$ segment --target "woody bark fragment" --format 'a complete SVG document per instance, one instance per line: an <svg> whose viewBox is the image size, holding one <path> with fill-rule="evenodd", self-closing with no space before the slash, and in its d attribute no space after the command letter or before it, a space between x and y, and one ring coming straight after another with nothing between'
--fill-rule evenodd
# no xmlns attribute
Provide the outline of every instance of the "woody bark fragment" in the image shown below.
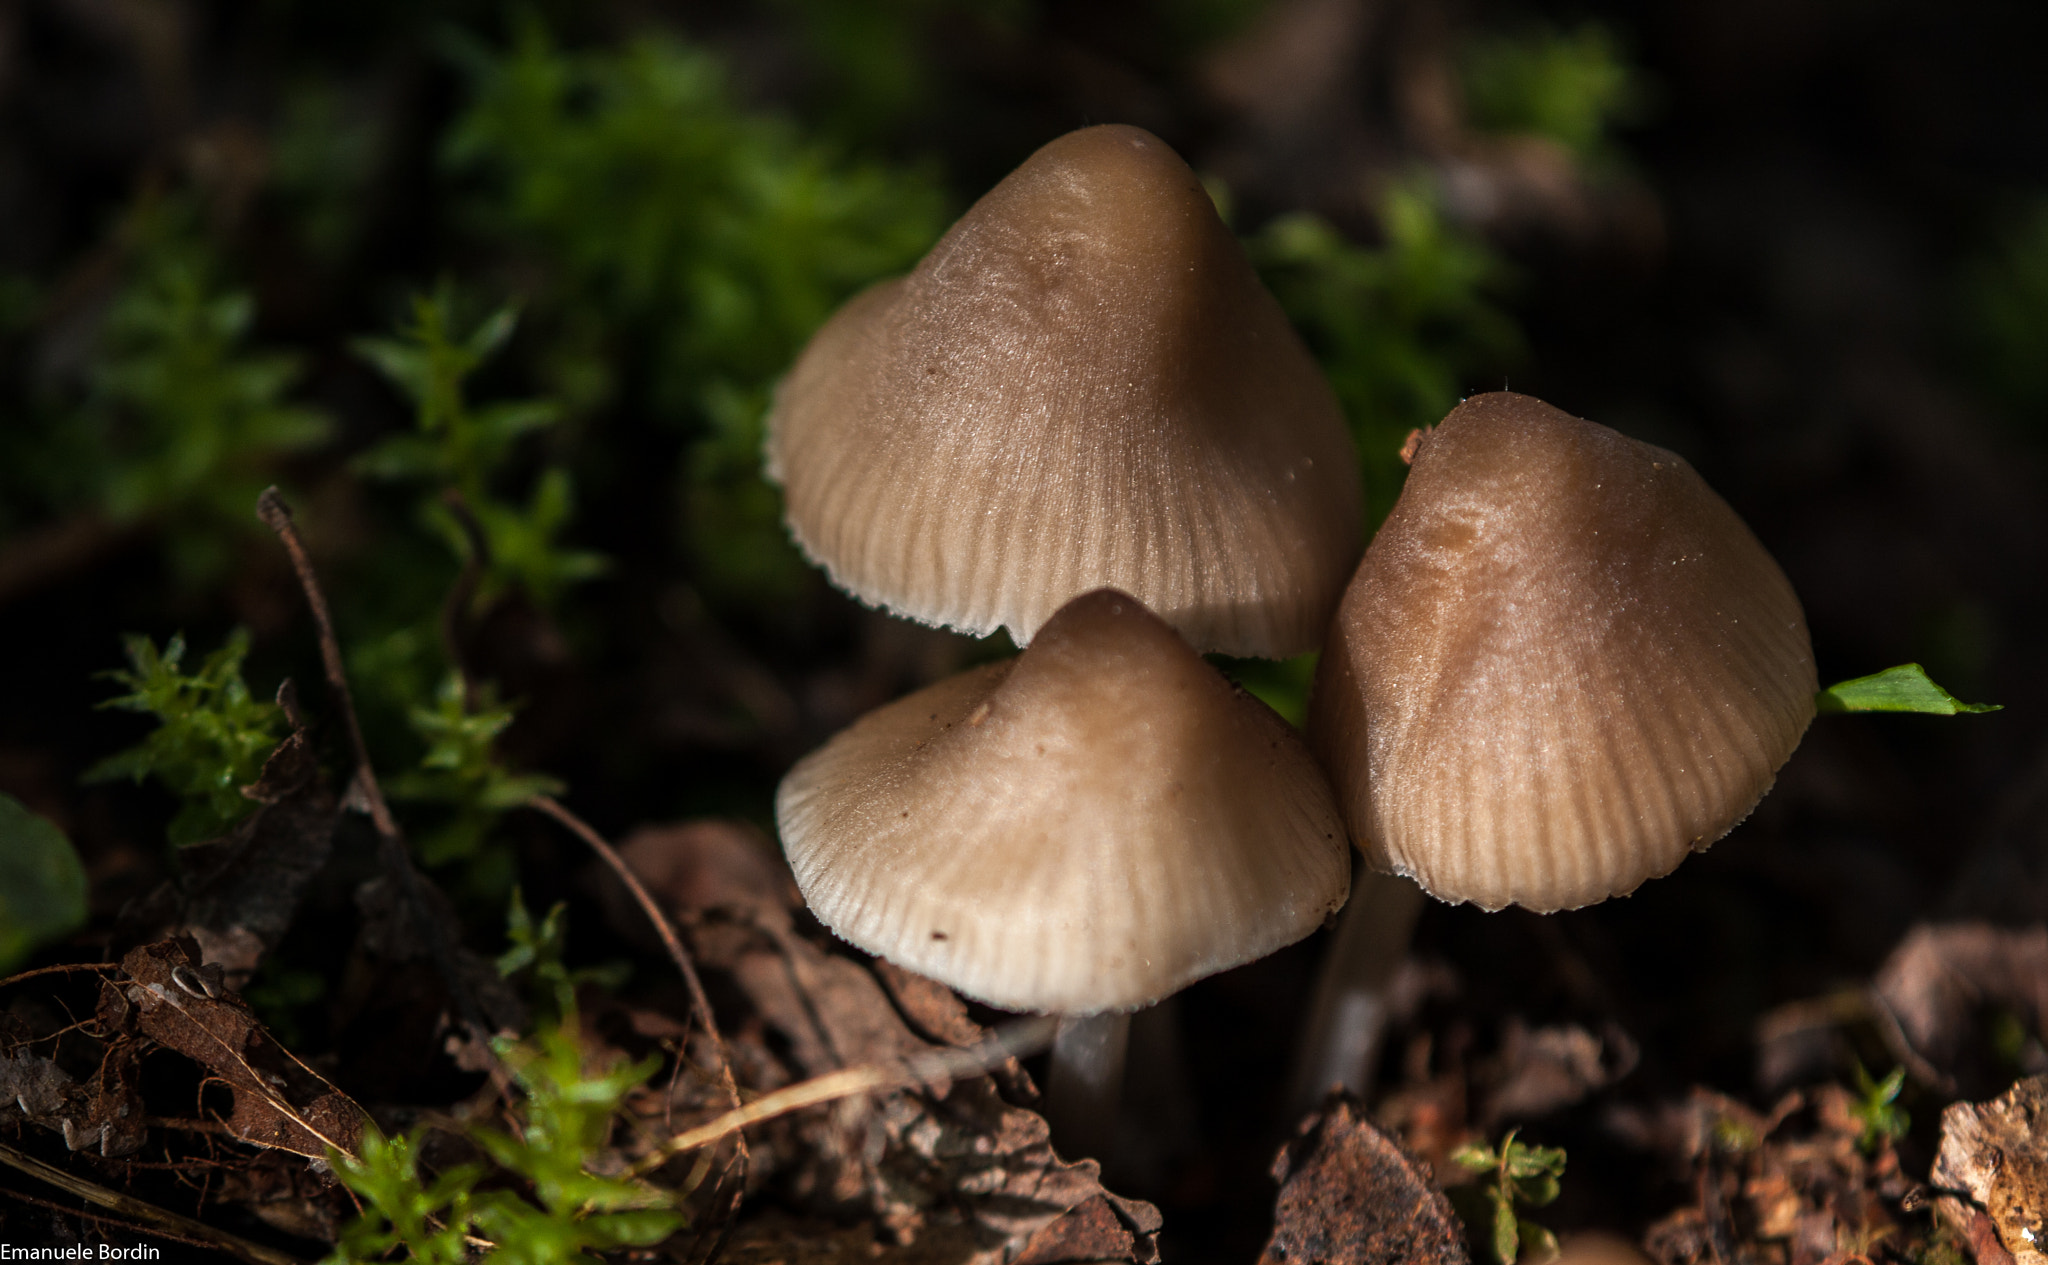
<svg viewBox="0 0 2048 1265"><path fill-rule="evenodd" d="M1427 1165L1412 1158L1365 1119L1362 1104L1354 1097L1333 1093L1317 1113L1305 1119L1275 1161L1272 1173L1281 1184L1273 1233L1262 1254L1259 1265L1469 1265L1461 1227Z"/></svg>
<svg viewBox="0 0 2048 1265"><path fill-rule="evenodd" d="M1976 1247L1980 1262L1992 1258L1984 1249L1983 1223L1987 1218L1999 1244L2017 1265L2048 1265L2048 1076L2037 1076L2016 1082L2003 1096L1986 1103L1954 1103L1943 1112L1941 1144L1931 1173L1931 1183L1941 1194L1936 1201L1937 1214Z"/></svg>

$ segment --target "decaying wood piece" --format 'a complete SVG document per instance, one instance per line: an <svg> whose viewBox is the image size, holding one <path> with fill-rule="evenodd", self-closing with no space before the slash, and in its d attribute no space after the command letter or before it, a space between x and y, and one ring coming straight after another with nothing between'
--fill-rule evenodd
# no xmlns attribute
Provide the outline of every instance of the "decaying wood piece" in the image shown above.
<svg viewBox="0 0 2048 1265"><path fill-rule="evenodd" d="M2048 1075L2019 1080L2003 1096L1986 1103L1955 1103L1943 1111L1941 1144L1931 1174L1932 1184L1943 1193L1936 1200L1937 1213L1959 1234L1974 1241L1981 1236L1981 1218L1988 1218L2000 1245L2018 1265L2048 1265Z"/></svg>
<svg viewBox="0 0 2048 1265"><path fill-rule="evenodd" d="M1357 1098L1333 1093L1317 1113L1307 1118L1282 1150L1271 1171L1281 1184L1273 1233L1260 1258L1263 1265L1469 1265L1460 1225L1427 1165L1411 1157L1366 1120Z"/></svg>

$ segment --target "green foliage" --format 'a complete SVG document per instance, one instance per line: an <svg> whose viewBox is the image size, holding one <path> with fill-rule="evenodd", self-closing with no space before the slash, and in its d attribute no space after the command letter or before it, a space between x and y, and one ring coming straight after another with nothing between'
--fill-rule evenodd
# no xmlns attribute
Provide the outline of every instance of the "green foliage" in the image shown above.
<svg viewBox="0 0 2048 1265"><path fill-rule="evenodd" d="M1910 1115L1895 1103L1905 1082L1905 1067L1897 1067L1881 1081L1874 1081L1859 1061L1854 1070L1857 1100L1851 1108L1851 1115L1862 1127L1857 1146L1868 1154L1904 1137L1910 1128Z"/></svg>
<svg viewBox="0 0 2048 1265"><path fill-rule="evenodd" d="M495 1242L494 1261L548 1265L595 1261L590 1252L657 1244L683 1226L678 1193L590 1171L590 1161L605 1149L621 1101L654 1070L657 1060L617 1065L587 1076L574 1012L527 1043L498 1043L524 1096L511 1132L476 1127L469 1136L502 1174L517 1178L531 1200L506 1189L476 1190L489 1170L474 1164L454 1168L425 1183L417 1166L421 1135L391 1140L366 1135L360 1158L332 1154L336 1175L366 1203L365 1213L346 1228L332 1262L368 1262L404 1245L416 1260L451 1263L464 1260L463 1235L467 1230Z"/></svg>
<svg viewBox="0 0 2048 1265"><path fill-rule="evenodd" d="M1230 679L1271 708L1290 724L1298 729L1306 725L1308 696L1320 654L1312 652L1284 660L1238 659L1214 656L1213 660Z"/></svg>
<svg viewBox="0 0 2048 1265"><path fill-rule="evenodd" d="M344 1227L329 1265L379 1261L402 1246L413 1261L428 1265L463 1265L469 1259L463 1233L470 1222L473 1188L485 1171L478 1165L461 1165L442 1172L430 1184L419 1174L418 1155L425 1133L386 1139L373 1125L365 1128L357 1158L331 1152L330 1158L335 1174L366 1206L363 1213Z"/></svg>
<svg viewBox="0 0 2048 1265"><path fill-rule="evenodd" d="M1514 1265L1526 1246L1536 1260L1550 1260L1558 1255L1557 1239L1548 1229L1517 1216L1517 1206L1543 1207L1557 1199L1567 1159L1564 1149L1524 1145L1511 1130L1497 1150L1477 1144L1465 1144L1452 1153L1450 1159L1471 1173L1486 1175L1478 1188L1489 1215L1490 1231L1487 1241L1498 1265Z"/></svg>
<svg viewBox="0 0 2048 1265"><path fill-rule="evenodd" d="M1961 319L1983 381L1995 394L2019 410L2038 434L2048 433L2048 359L2040 351L2048 342L2048 197L2029 205L1983 255L1964 267L1961 284Z"/></svg>
<svg viewBox="0 0 2048 1265"><path fill-rule="evenodd" d="M928 42L938 21L954 24L972 22L1015 31L1032 16L1024 0L778 0L778 6L795 16L811 59L818 64L830 90L829 109L818 122L835 134L855 138L882 138L930 108L939 81Z"/></svg>
<svg viewBox="0 0 2048 1265"><path fill-rule="evenodd" d="M564 963L566 903L556 902L542 921L534 922L519 890L515 887L508 911L507 937L511 947L495 961L500 974L507 978L525 975L530 1005L545 1021L573 1013L576 987L585 982L595 982L613 989L623 986L630 965L623 963L571 970Z"/></svg>
<svg viewBox="0 0 2048 1265"><path fill-rule="evenodd" d="M240 671L249 646L247 631L238 628L221 648L210 655L189 675L180 670L187 648L182 636L174 636L160 652L149 638L133 634L124 641L130 668L103 674L131 691L99 706L151 714L161 723L139 745L99 761L85 775L87 782L157 777L182 803L167 832L173 845L184 845L220 836L257 807L240 789L257 781L268 757L285 735L285 716L277 704L252 698Z"/></svg>
<svg viewBox="0 0 2048 1265"><path fill-rule="evenodd" d="M299 372L293 356L255 353L245 347L255 313L251 295L221 287L209 250L169 211L142 216L131 273L107 313L85 400L65 451L100 512L117 524L151 520L167 528L172 560L189 582L217 575L227 559L225 541L256 528L251 509L261 489L274 481L279 457L323 442L330 430L325 416L286 400Z"/></svg>
<svg viewBox="0 0 2048 1265"><path fill-rule="evenodd" d="M328 265L338 264L355 244L361 219L360 210L378 159L380 140L373 115L332 85L315 80L295 85L283 102L279 120L270 137L270 176L272 190L297 226L300 239L316 258Z"/></svg>
<svg viewBox="0 0 2048 1265"><path fill-rule="evenodd" d="M1361 456L1370 511L1376 520L1390 509L1406 473L1398 454L1409 431L1434 424L1459 401L1474 376L1509 363L1521 353L1521 332L1493 297L1506 281L1506 265L1484 243L1447 223L1428 188L1415 183L1390 190L1380 210L1385 242L1376 249L1352 244L1321 219L1306 215L1287 215L1269 224L1246 244L1264 277L1317 356L1348 416Z"/></svg>
<svg viewBox="0 0 2048 1265"><path fill-rule="evenodd" d="M500 814L538 794L559 793L563 784L546 776L512 773L503 766L494 749L495 740L514 720L515 706L497 703L488 684L477 688L474 697L467 697L461 678L452 672L443 679L432 707L415 707L410 714L411 724L427 745L418 767L390 780L392 798L438 804L449 810L447 822L419 839L420 858L430 866L476 858L482 851L484 839Z"/></svg>
<svg viewBox="0 0 2048 1265"><path fill-rule="evenodd" d="M693 440L686 459L687 521L703 576L714 589L765 599L788 593L808 574L780 528L778 499L760 477L761 424L773 384L814 329L853 291L912 264L939 234L943 200L932 176L849 159L776 120L749 115L733 106L715 60L675 41L641 38L616 51L566 53L531 26L510 51L466 50L474 100L452 129L446 152L451 166L490 185L475 214L488 233L541 258L553 285L551 310L562 312L559 349L546 368L585 408L606 402L635 363L645 365L645 389L658 409L687 425Z"/></svg>
<svg viewBox="0 0 2048 1265"><path fill-rule="evenodd" d="M1905 1258L1917 1265L1968 1265L1976 1259L1975 1253L1969 1250L1966 1243L1947 1224L1938 1221L1930 1234L1916 1246L1908 1244Z"/></svg>
<svg viewBox="0 0 2048 1265"><path fill-rule="evenodd" d="M650 1245L666 1238L683 1224L676 1193L622 1178L590 1173L586 1160L605 1146L620 1102L656 1069L659 1059L619 1065L586 1078L583 1054L572 1013L558 1026L544 1027L533 1041L518 1045L501 1041L498 1047L525 1093L524 1122L510 1134L478 1129L472 1136L493 1160L531 1183L535 1204L500 1190L477 1196L476 1222L482 1233L498 1242L506 1261L552 1262L577 1260L585 1250Z"/></svg>
<svg viewBox="0 0 2048 1265"><path fill-rule="evenodd" d="M70 932L86 920L87 882L83 867L69 840L53 823L33 813L13 797L0 792L0 973L11 971L39 945Z"/></svg>
<svg viewBox="0 0 2048 1265"><path fill-rule="evenodd" d="M1817 710L1822 713L1874 712L1900 712L1947 715L1983 713L2002 710L2002 705L1963 703L1933 681L1918 663L1911 663L1892 667L1868 676L1843 681L1822 690L1816 697Z"/></svg>
<svg viewBox="0 0 2048 1265"><path fill-rule="evenodd" d="M464 381L512 337L517 314L501 307L463 335L451 328L453 299L445 289L439 295L415 297L412 321L401 329L399 339L362 339L355 346L415 403L417 432L389 438L359 458L358 468L375 478L416 480L459 493L482 534L488 554L483 596L512 585L521 588L538 604L549 607L568 586L601 573L606 564L598 554L564 548L557 539L574 509L569 474L557 465L543 469L523 507L497 498L493 490L521 438L559 420L560 411L547 400L504 402L473 409L465 400ZM422 512L460 558L472 550L464 527L442 500L428 499Z"/></svg>
<svg viewBox="0 0 2048 1265"><path fill-rule="evenodd" d="M1583 159L1606 161L1613 157L1607 134L1613 126L1638 120L1645 110L1646 92L1638 74L1629 66L1610 30L1597 23L1589 23L1569 32L1543 28L1517 36L1494 35L1475 40L1463 50L1460 67L1463 92L1470 122L1481 130L1542 135L1558 142Z"/></svg>

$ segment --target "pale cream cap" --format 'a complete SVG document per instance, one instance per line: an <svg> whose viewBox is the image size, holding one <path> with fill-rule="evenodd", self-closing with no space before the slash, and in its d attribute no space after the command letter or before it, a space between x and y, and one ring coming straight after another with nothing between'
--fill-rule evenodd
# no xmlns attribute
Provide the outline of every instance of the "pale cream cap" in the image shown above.
<svg viewBox="0 0 2048 1265"><path fill-rule="evenodd" d="M1360 498L1354 453L1329 386L1189 169L1162 141L1137 128L1101 125L1052 141L970 209L911 274L858 295L817 334L782 385L768 421L768 474L786 489L788 523L799 545L847 591L905 616L981 635L1006 626L1021 645L1071 596L1106 585L1134 594L1201 649L1280 658L1316 647L1360 548Z"/></svg>
<svg viewBox="0 0 2048 1265"><path fill-rule="evenodd" d="M1333 794L1306 747L1273 711L1230 684L1134 598L1100 590L1068 603L1015 660L963 673L871 713L797 764L780 786L776 808L784 847L804 895L821 922L854 945L999 1007L1076 1014L1141 1007L1211 973L1263 956L1314 931L1349 893L1349 855Z"/></svg>
<svg viewBox="0 0 2048 1265"><path fill-rule="evenodd" d="M1502 393L1470 398L1421 439L1405 489L1348 589L1320 667L1311 707L1310 735L1336 783L1353 836L1375 866L1410 876L1441 900L1551 912L1623 895L1724 835L1764 796L1814 714L1815 666L1801 606L1785 576L1747 527L1682 458L1524 396Z"/></svg>

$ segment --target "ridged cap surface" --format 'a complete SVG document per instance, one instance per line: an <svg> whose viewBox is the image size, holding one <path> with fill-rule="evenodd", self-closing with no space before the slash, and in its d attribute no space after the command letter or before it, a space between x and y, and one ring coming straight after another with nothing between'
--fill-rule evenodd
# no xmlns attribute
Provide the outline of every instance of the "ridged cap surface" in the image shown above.
<svg viewBox="0 0 2048 1265"><path fill-rule="evenodd" d="M1331 390L1190 170L1162 141L1136 128L1101 125L1054 140L980 200L909 275L858 295L815 336L781 387L768 423L768 474L785 487L789 527L805 552L856 597L913 618L981 635L1006 625L1021 645L1070 597L1106 585L1134 594L1202 650L1284 657L1317 645L1360 548L1360 497L1354 455Z"/></svg>
<svg viewBox="0 0 2048 1265"><path fill-rule="evenodd" d="M1438 898L1496 908L1512 903L1545 912L1599 902L1665 873L1733 828L1766 792L1814 714L1815 670L1802 608L1783 573L1745 525L1682 458L1524 396L1502 393L1470 398L1421 440L1405 489L1347 591L1320 666L1311 708L1311 737L1336 783L1353 836L1375 865L1411 876Z"/></svg>
<svg viewBox="0 0 2048 1265"><path fill-rule="evenodd" d="M1349 892L1349 856L1334 797L1304 744L1271 709L1229 684L1166 625L1125 594L1100 590L1063 607L1020 658L956 676L871 713L797 764L778 789L777 817L786 853L810 907L829 928L855 945L999 1007L1086 1014L1146 1005L1201 977L1262 956L1313 932Z"/></svg>

